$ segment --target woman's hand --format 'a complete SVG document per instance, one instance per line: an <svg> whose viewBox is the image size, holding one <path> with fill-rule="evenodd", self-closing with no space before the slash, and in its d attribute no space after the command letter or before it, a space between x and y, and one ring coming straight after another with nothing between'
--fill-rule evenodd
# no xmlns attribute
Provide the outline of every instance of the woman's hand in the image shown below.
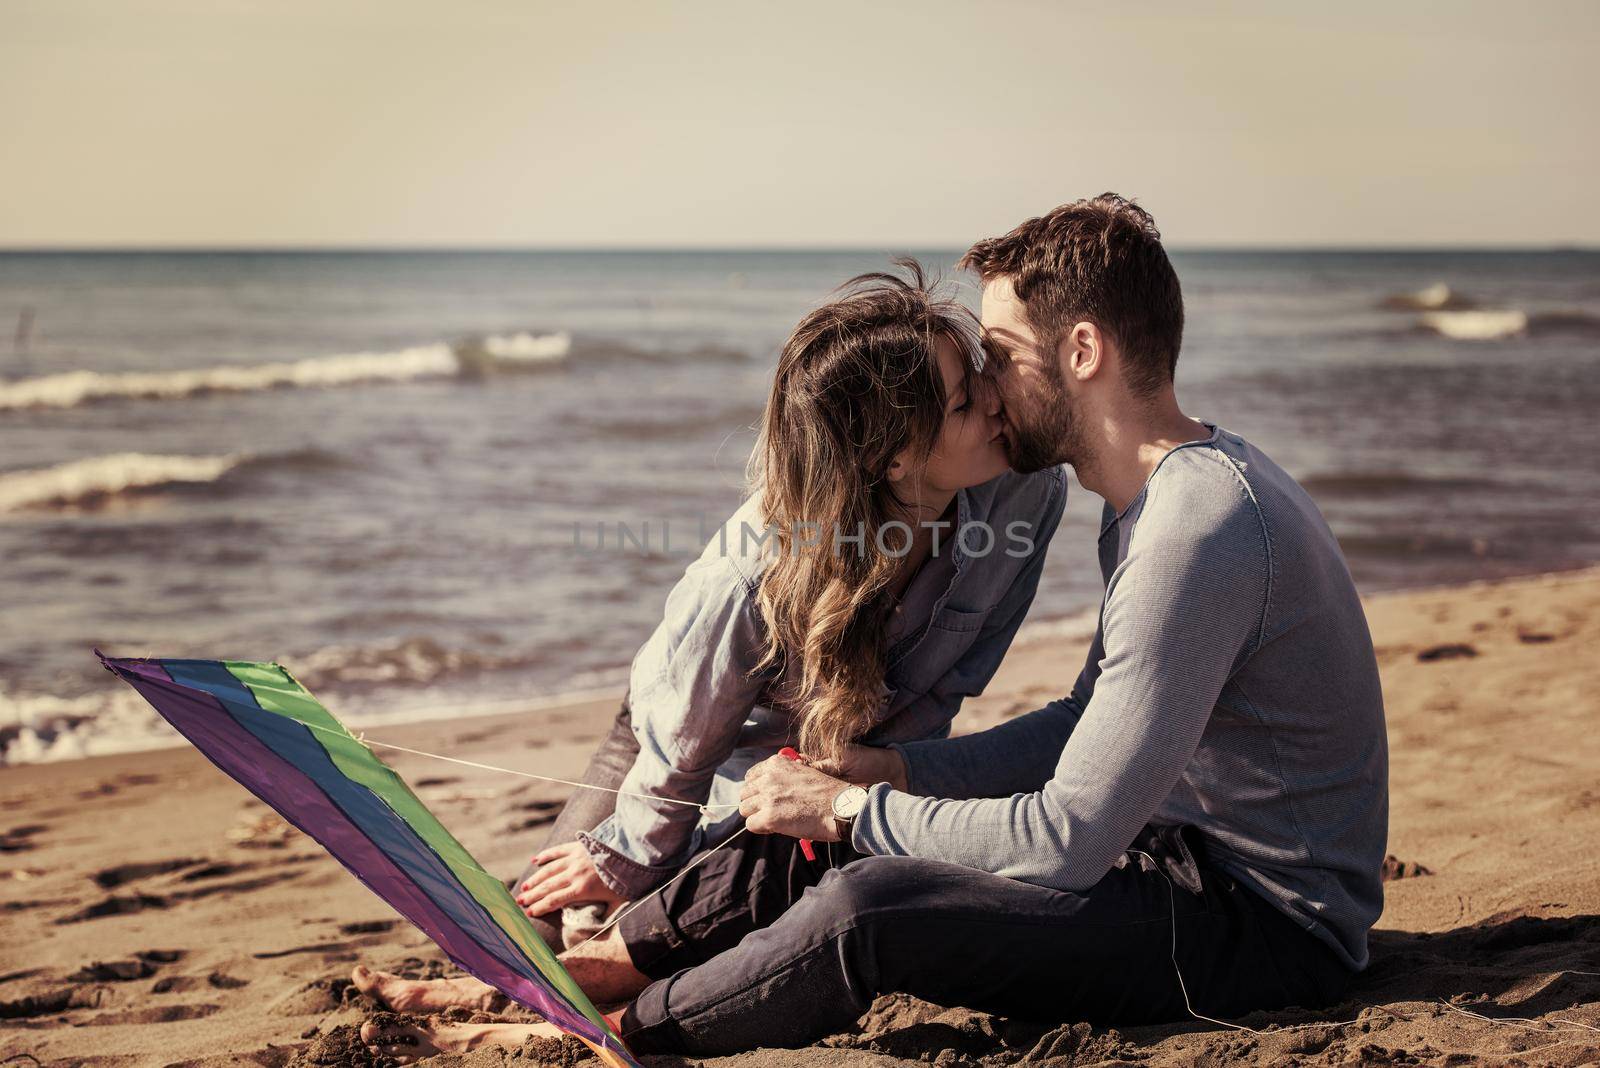
<svg viewBox="0 0 1600 1068"><path fill-rule="evenodd" d="M888 783L893 789L907 792L908 780L904 759L897 749L852 744L847 747L843 757L836 761L821 760L813 762L813 766L830 775L858 785L869 786L881 782Z"/></svg>
<svg viewBox="0 0 1600 1068"><path fill-rule="evenodd" d="M518 889L515 899L530 918L542 916L573 904L599 902L613 906L621 903L626 899L605 884L598 874L591 856L580 842L571 842L544 850L531 859L540 866Z"/></svg>

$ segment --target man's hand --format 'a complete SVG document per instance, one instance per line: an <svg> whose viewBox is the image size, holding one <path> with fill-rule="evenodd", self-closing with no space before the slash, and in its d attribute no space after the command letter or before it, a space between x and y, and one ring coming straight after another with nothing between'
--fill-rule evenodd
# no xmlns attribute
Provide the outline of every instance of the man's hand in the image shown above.
<svg viewBox="0 0 1600 1068"><path fill-rule="evenodd" d="M844 755L839 761L816 761L814 766L828 774L836 776L848 782L869 787L880 782L887 783L893 789L906 793L908 780L904 758L900 752L892 748L851 744L847 747Z"/></svg>
<svg viewBox="0 0 1600 1068"><path fill-rule="evenodd" d="M795 838L831 842L840 840L833 817L832 800L850 784L802 763L779 756L774 756L752 767L746 776L741 794L740 812L746 819L748 829L759 834L784 834Z"/></svg>
<svg viewBox="0 0 1600 1068"><path fill-rule="evenodd" d="M515 899L529 917L543 916L572 904L599 902L614 906L626 900L602 881L594 865L593 859L581 843L573 842L546 849L532 858L540 867L518 889Z"/></svg>

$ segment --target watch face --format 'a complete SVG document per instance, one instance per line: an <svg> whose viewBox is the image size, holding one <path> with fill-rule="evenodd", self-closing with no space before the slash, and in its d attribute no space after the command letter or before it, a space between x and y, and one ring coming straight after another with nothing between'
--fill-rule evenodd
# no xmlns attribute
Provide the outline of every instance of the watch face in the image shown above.
<svg viewBox="0 0 1600 1068"><path fill-rule="evenodd" d="M867 799L867 791L859 786L853 785L837 794L832 803L833 814L836 818L844 820L853 820L864 807Z"/></svg>

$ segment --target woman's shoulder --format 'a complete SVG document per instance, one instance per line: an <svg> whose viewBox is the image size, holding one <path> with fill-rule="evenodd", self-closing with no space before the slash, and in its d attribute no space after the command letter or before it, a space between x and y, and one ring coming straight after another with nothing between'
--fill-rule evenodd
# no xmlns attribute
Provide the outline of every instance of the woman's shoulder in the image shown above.
<svg viewBox="0 0 1600 1068"><path fill-rule="evenodd" d="M721 526L712 530L699 558L690 565L688 572L696 574L700 581L741 588L746 595L753 595L770 560L775 537L763 514L759 492L749 496Z"/></svg>

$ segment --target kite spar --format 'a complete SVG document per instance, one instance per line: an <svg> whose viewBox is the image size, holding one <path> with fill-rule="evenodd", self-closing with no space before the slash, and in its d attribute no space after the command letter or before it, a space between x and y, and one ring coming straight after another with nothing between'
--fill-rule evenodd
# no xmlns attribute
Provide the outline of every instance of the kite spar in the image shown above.
<svg viewBox="0 0 1600 1068"><path fill-rule="evenodd" d="M129 684L216 765L326 849L356 877L430 937L460 967L589 1045L610 1068L638 1068L625 1046L545 944L504 885L483 869L388 766L353 735L279 664L198 660L108 658L96 651L105 667Z"/></svg>

